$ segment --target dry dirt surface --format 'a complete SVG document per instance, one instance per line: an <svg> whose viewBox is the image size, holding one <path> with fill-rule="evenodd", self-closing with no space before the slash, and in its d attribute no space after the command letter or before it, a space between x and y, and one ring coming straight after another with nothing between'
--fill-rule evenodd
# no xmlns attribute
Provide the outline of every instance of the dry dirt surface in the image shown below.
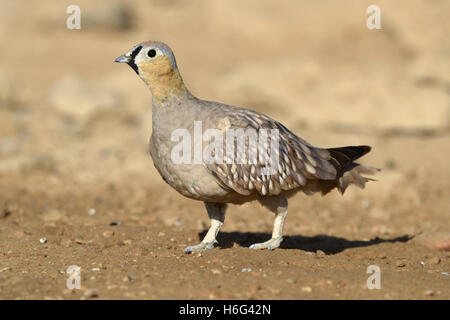
<svg viewBox="0 0 450 320"><path fill-rule="evenodd" d="M0 6L0 178L0 299L450 299L450 44L449 1L376 1L381 9L382 30L368 30L366 9L374 1L292 1L283 5L270 0L232 1L77 1L81 9L81 30L66 29L67 9L71 1L40 1L32 6L25 0L4 0ZM173 47L181 73L192 92L202 98L243 106L268 114L314 145L325 147L368 144L374 148L361 162L384 169L364 191L352 187L343 197L335 192L324 197L299 195L291 199L285 229L285 238L280 248L273 251L252 251L247 246L270 238L273 216L257 204L230 207L215 250L185 255L183 248L199 242L210 225L202 203L183 198L164 183L152 165L147 146L151 131L151 94L130 68L112 62L136 43L151 39L164 41ZM381 288L369 290L367 286L368 266L378 266ZM80 267L80 289L67 288L69 266Z"/></svg>

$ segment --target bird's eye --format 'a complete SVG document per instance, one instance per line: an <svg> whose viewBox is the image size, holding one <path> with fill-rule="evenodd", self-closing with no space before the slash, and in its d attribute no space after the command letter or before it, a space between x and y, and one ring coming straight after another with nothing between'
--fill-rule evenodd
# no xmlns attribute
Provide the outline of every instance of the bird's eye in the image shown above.
<svg viewBox="0 0 450 320"><path fill-rule="evenodd" d="M153 49L152 49L148 51L147 55L151 58L152 58L156 56L156 51Z"/></svg>

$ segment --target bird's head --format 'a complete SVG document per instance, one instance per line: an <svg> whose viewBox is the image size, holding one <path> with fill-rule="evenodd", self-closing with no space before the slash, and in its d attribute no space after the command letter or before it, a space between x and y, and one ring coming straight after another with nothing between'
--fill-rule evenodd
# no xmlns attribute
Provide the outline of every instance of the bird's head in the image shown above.
<svg viewBox="0 0 450 320"><path fill-rule="evenodd" d="M153 98L157 101L163 101L172 96L178 96L187 92L180 74L178 70L177 64L173 53L169 46L161 42L155 41L146 41L135 46L128 52L116 59L115 62L126 63L134 70L147 85L152 92Z"/></svg>

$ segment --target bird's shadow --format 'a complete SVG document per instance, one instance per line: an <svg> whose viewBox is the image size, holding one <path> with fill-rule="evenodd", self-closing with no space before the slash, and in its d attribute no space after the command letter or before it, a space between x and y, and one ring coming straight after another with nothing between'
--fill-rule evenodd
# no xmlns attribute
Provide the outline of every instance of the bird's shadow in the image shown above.
<svg viewBox="0 0 450 320"><path fill-rule="evenodd" d="M370 240L348 240L344 238L335 237L326 235L306 236L294 235L296 236L284 236L280 248L285 249L294 249L312 252L320 250L329 255L338 253L350 248L365 247L385 243L407 242L413 238L413 236L407 235L389 239L381 239L377 237ZM231 232L221 232L217 237L218 247L222 249L227 248L231 248L236 243L243 247L249 247L251 244L263 242L271 238L271 234L267 233L253 233ZM207 229L198 234L200 241L207 234Z"/></svg>

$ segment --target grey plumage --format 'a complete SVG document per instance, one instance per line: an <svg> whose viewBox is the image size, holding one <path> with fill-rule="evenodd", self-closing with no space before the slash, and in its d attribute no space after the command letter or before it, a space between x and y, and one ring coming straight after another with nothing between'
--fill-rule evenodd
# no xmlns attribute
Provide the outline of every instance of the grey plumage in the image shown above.
<svg viewBox="0 0 450 320"><path fill-rule="evenodd" d="M268 241L250 246L255 249L264 248L273 249L279 246L282 240L282 230L287 211L287 199L299 191L309 194L316 192L327 193L336 187L342 194L351 183L362 188L369 179L362 174L373 174L378 170L353 162L371 150L370 146L353 146L327 149L315 147L293 133L280 123L267 116L251 110L196 98L186 88L179 73L173 53L168 46L162 43L150 41L139 44L128 53L118 58L116 62L127 62L138 74L151 90L153 98L152 136L150 143L150 152L156 168L165 181L184 196L205 202L211 221L211 228L200 244L186 248L186 252L199 251L212 248L216 242L215 238L223 222L227 203L239 204L256 200L276 214L272 238ZM196 133L195 122L202 122L202 134L208 129L217 129L225 136L229 131L252 132L276 132L278 136L277 147L273 147L272 137L266 136L259 140L260 145L255 146L248 135L241 142L224 139L223 149L215 150L211 157L217 161L206 161L183 163L175 163L171 154L178 142L173 140L172 133L179 128L193 137ZM189 141L190 150L205 152L205 147L197 141ZM262 151L266 156L266 160L255 156L255 151ZM269 174L265 171L268 166L274 170ZM156 56L150 55L149 50L157 51ZM231 143L233 152L229 154L230 146L226 143Z"/></svg>

